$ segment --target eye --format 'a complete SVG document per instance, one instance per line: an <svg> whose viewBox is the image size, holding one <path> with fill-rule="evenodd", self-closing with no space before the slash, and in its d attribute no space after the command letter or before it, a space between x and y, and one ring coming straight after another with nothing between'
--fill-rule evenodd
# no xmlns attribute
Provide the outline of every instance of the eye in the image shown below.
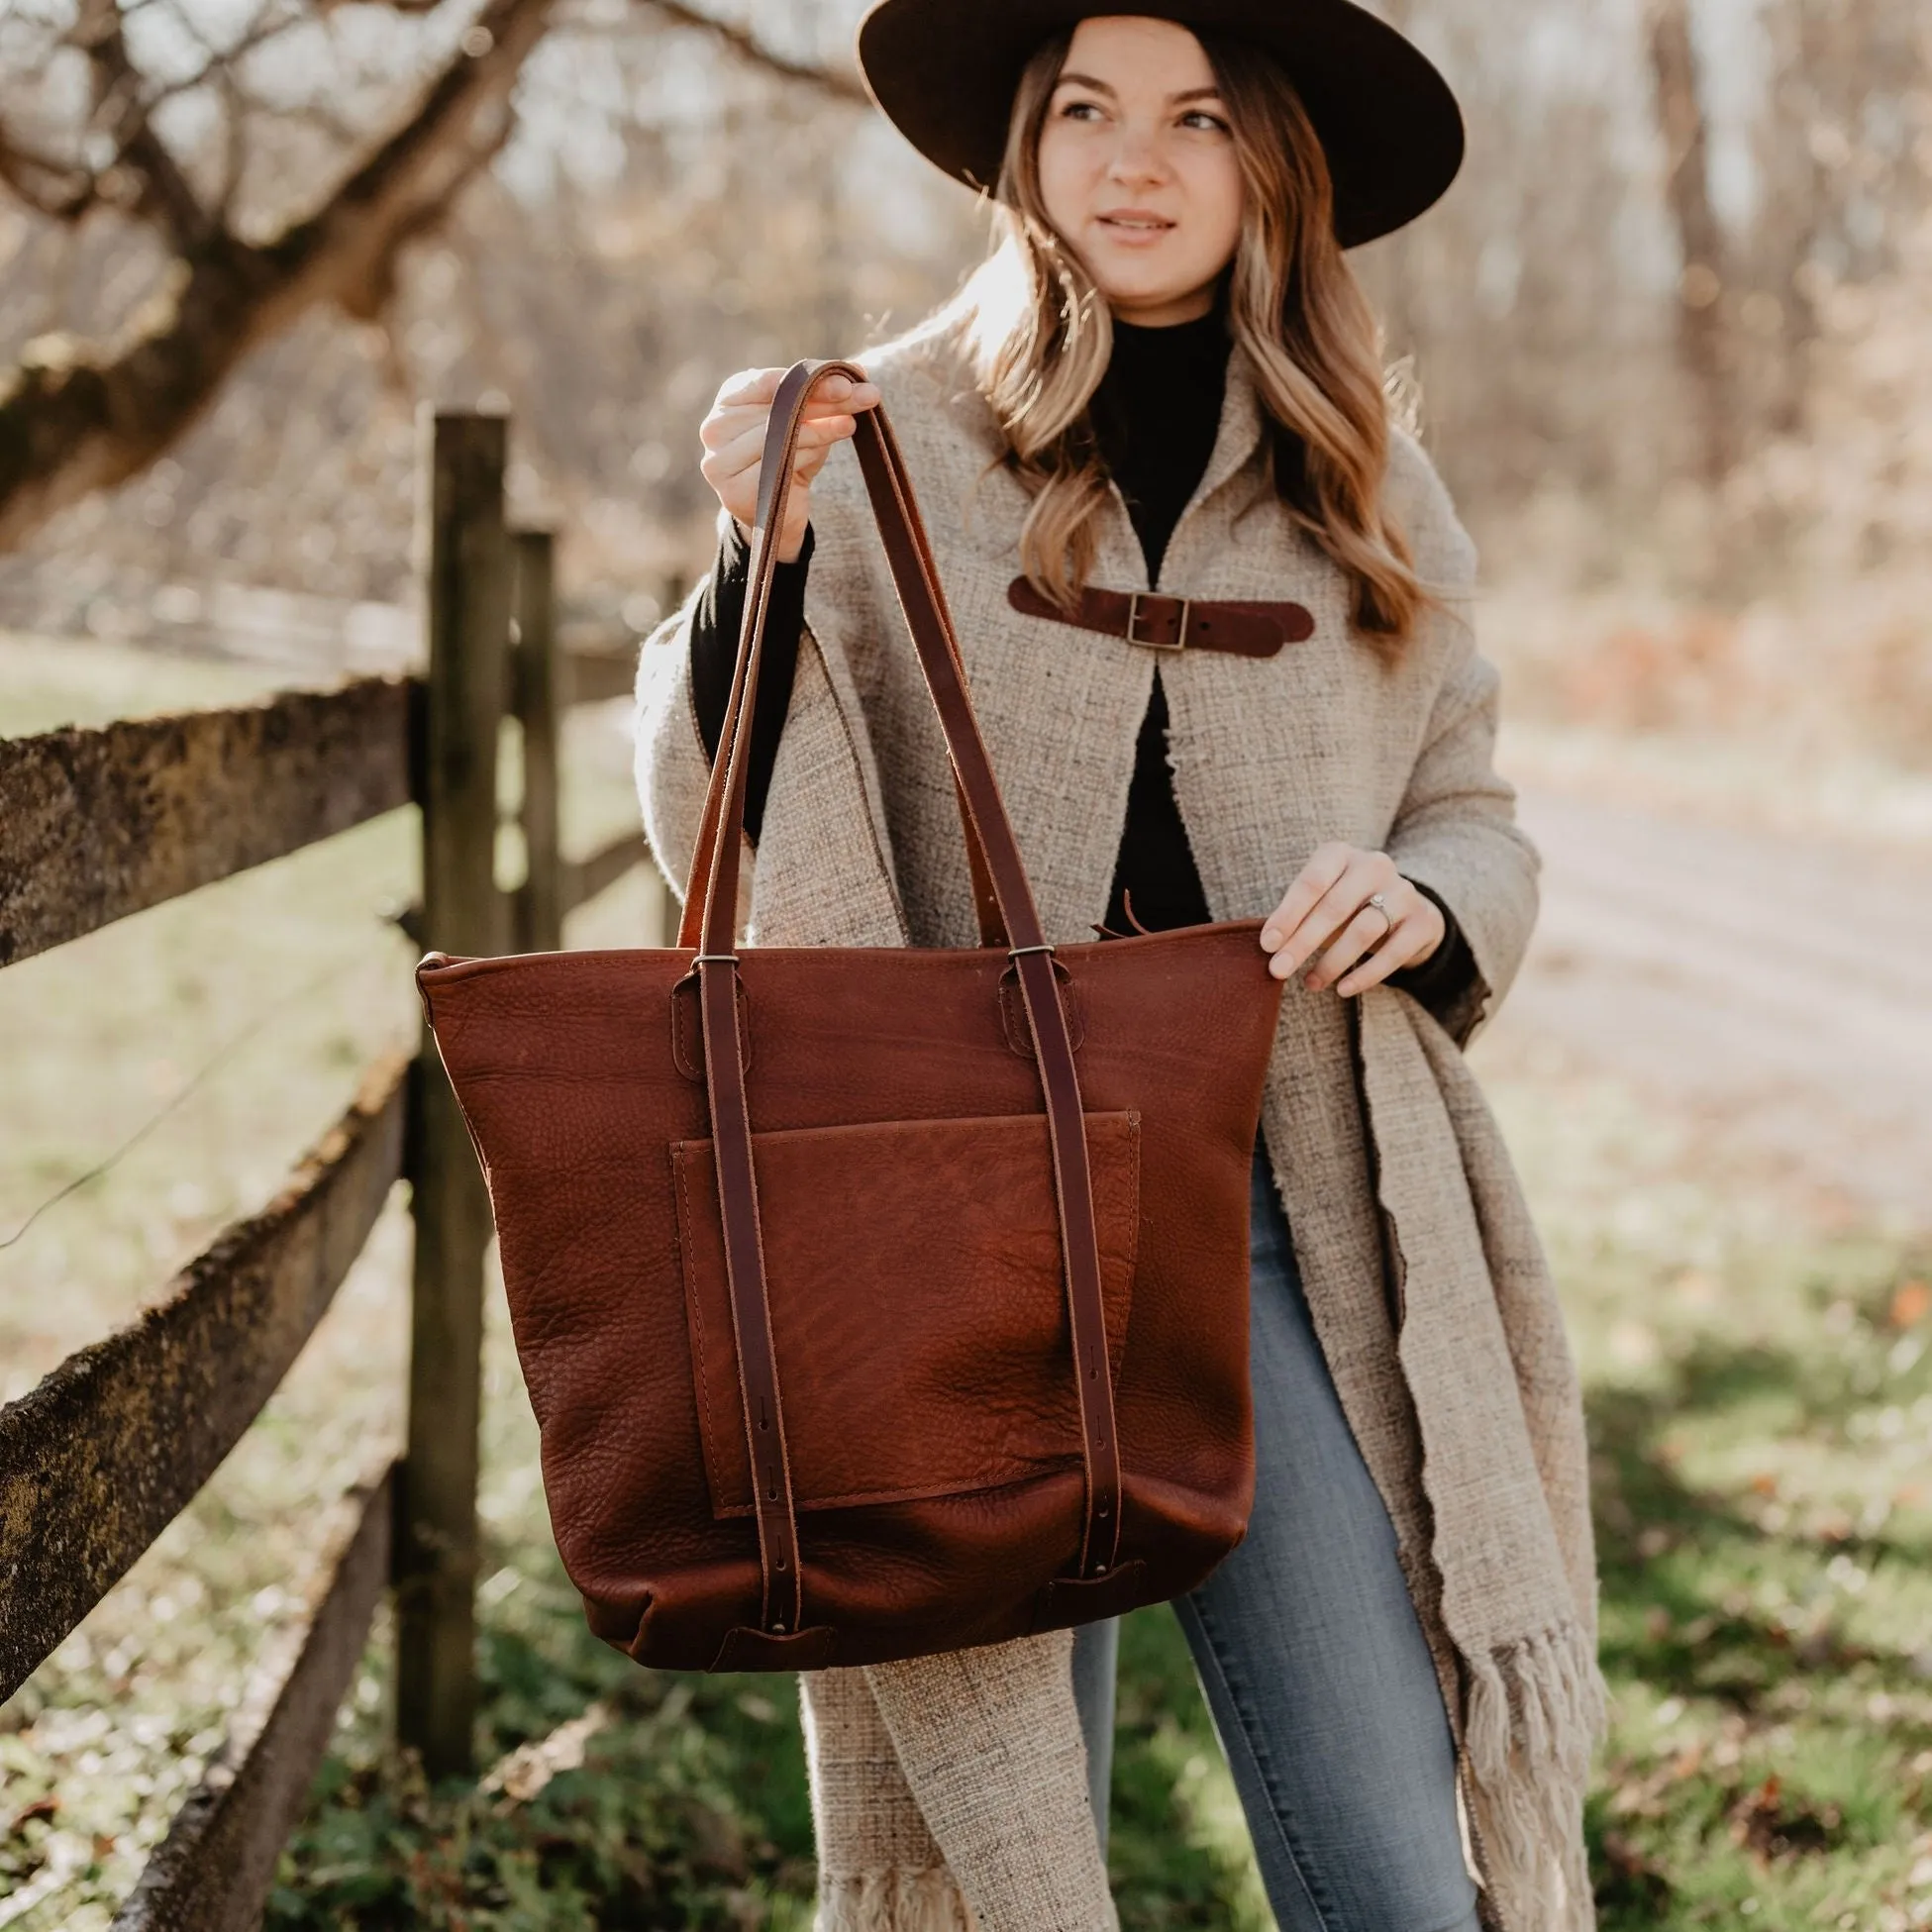
<svg viewBox="0 0 1932 1932"><path fill-rule="evenodd" d="M1103 110L1097 102L1075 97L1065 102L1059 111L1059 118L1071 120L1092 122L1103 118Z"/></svg>
<svg viewBox="0 0 1932 1932"><path fill-rule="evenodd" d="M1225 120L1205 109L1193 109L1182 115L1180 125L1191 130L1227 134L1231 132L1229 125Z"/></svg>

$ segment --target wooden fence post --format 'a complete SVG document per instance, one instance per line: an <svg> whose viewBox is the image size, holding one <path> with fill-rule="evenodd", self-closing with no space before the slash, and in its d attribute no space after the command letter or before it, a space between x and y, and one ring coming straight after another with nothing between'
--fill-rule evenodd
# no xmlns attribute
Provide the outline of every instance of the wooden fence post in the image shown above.
<svg viewBox="0 0 1932 1932"><path fill-rule="evenodd" d="M520 952L557 951L562 947L564 880L559 839L559 732L560 728L554 596L554 539L549 531L524 531L514 537L516 645L513 654L512 706L522 728L523 790L520 817L528 867L515 904L515 944Z"/></svg>
<svg viewBox="0 0 1932 1932"><path fill-rule="evenodd" d="M473 1600L477 1562L476 1500L483 1271L492 1222L480 1169L428 1032L416 1068L411 1166L415 1242L407 1444L396 1532L398 1729L402 1743L417 1748L432 1779L470 1772L475 1694ZM440 413L426 423L424 530L427 569L428 669L423 769L423 931L426 947L468 956L494 952L502 922L493 862L497 825L497 744L504 703L510 583L503 493L507 425L501 417Z"/></svg>

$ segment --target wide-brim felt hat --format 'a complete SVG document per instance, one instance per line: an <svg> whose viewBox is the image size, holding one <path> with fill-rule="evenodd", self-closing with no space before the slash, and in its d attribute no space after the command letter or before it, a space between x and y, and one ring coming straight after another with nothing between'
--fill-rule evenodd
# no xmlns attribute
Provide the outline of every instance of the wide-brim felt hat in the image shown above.
<svg viewBox="0 0 1932 1932"><path fill-rule="evenodd" d="M999 174L1014 95L1025 63L1045 41L1089 17L1119 13L1155 17L1261 48L1278 59L1296 88L1324 149L1335 189L1335 229L1343 248L1358 246L1404 226L1440 198L1461 168L1465 128L1454 94L1441 73L1407 38L1351 0L1120 0L1112 7L1071 0L877 0L859 28L858 58L865 83L882 112L929 160L973 187L991 190Z"/></svg>

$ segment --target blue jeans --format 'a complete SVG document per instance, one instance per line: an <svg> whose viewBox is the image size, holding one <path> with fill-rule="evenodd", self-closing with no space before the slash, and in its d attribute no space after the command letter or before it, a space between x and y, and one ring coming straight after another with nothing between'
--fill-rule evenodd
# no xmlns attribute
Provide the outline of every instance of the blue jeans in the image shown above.
<svg viewBox="0 0 1932 1932"><path fill-rule="evenodd" d="M1203 1585L1175 1604L1247 1817L1267 1894L1282 1932L1477 1932L1475 1889L1466 1870L1457 1819L1455 1750L1436 1673L1399 1565L1393 1529L1339 1403L1306 1307L1286 1223L1265 1155L1258 1147L1251 1187L1251 1364L1258 1459L1257 1496L1247 1538ZM1075 1642L1075 1682L1096 1779L1096 1814L1104 1816L1104 1766L1111 1764L1113 1633L1096 1625Z"/></svg>

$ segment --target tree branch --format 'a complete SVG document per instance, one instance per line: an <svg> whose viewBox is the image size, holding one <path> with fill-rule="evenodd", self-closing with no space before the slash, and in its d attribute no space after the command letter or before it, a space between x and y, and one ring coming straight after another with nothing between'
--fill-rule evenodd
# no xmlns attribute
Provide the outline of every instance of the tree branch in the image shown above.
<svg viewBox="0 0 1932 1932"><path fill-rule="evenodd" d="M86 168L42 155L22 146L0 126L0 180L17 198L43 216L64 224L76 223L100 199L98 178Z"/></svg>
<svg viewBox="0 0 1932 1932"><path fill-rule="evenodd" d="M143 99L142 78L127 51L118 0L82 0L73 38L87 58L94 77L94 119L110 135L120 161L140 182L139 212L158 221L178 250L190 250L207 239L214 225L183 170L151 125L149 104Z"/></svg>
<svg viewBox="0 0 1932 1932"><path fill-rule="evenodd" d="M774 51L746 28L718 19L682 0L642 0L647 7L671 24L704 32L746 62L786 80L808 85L843 103L867 105L870 99L856 74L799 61Z"/></svg>
<svg viewBox="0 0 1932 1932"><path fill-rule="evenodd" d="M201 417L245 354L323 302L364 305L402 242L446 215L454 195L504 139L509 123L509 97L526 58L549 27L556 0L488 0L459 52L434 81L411 118L369 155L315 212L257 248L211 226L181 251L171 285L148 307L125 342L100 353L65 344L42 348L42 359L22 366L0 395L0 551L16 548L59 510L139 472Z"/></svg>
<svg viewBox="0 0 1932 1932"><path fill-rule="evenodd" d="M1725 239L1710 192L1707 118L1691 32L1688 0L1649 0L1646 22L1658 120L1667 151L1666 191L1683 260L1678 300L1679 355L1703 418L1699 463L1706 482L1720 484L1738 458L1736 418L1725 308Z"/></svg>

